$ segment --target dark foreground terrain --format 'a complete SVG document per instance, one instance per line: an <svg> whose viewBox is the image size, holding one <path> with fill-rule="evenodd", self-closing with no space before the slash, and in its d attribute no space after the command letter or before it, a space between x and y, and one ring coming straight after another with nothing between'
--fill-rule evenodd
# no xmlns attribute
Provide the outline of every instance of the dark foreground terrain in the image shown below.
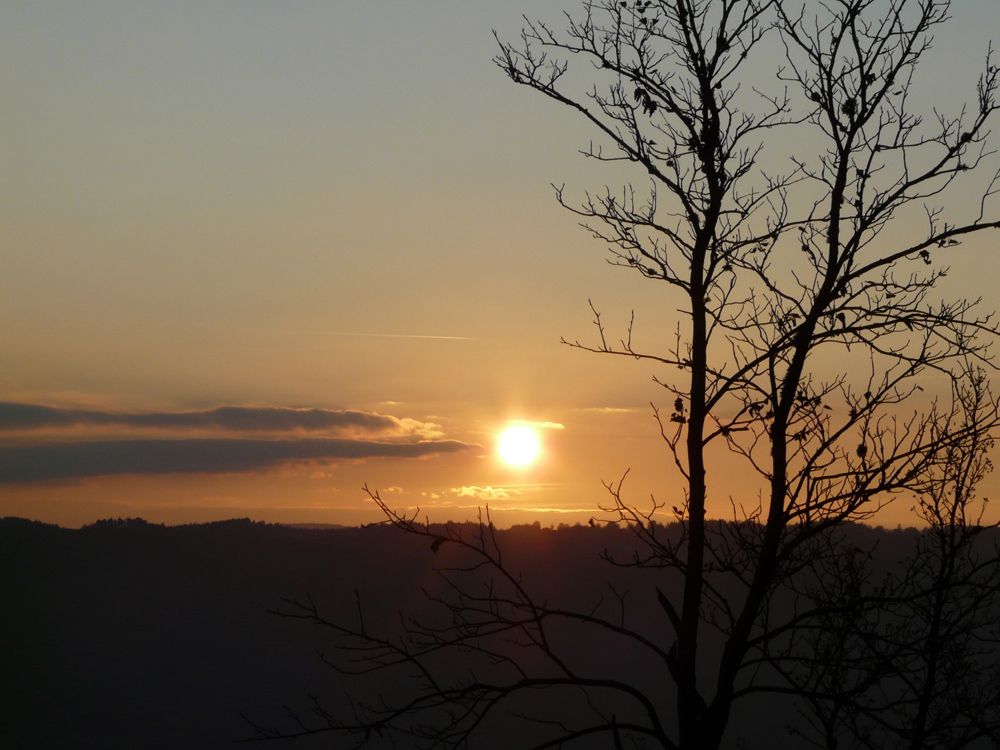
<svg viewBox="0 0 1000 750"><path fill-rule="evenodd" d="M358 587L372 621L394 623L397 610L419 610L424 604L421 587L434 586L433 565L446 557L429 551L427 542L385 527L315 530L239 521L167 528L138 521L105 521L77 531L11 518L0 520L0 748L220 748L255 735L241 713L263 724L288 726L282 705L308 710L308 694L336 697L351 687L318 660L316 650L330 647L322 628L268 614L283 598L312 596L325 613L350 617L354 607L353 590ZM652 633L664 628L651 585L663 585L663 574L649 585L628 578L634 571L615 571L598 558L602 548L628 548L629 532L615 528L574 527L551 530L517 526L500 536L513 564L526 571L526 579L544 594L584 608L609 595L608 580L627 595L631 616L639 618ZM758 703L734 718L733 748L742 734L755 747L796 747L785 727L795 716ZM914 533L863 530L855 532L888 548L907 546ZM619 657L597 642L579 644L588 660L613 664ZM339 747L338 740L328 736L325 743L297 740L291 747ZM653 673L645 679L653 692L668 690L667 681ZM254 747L289 746L279 742Z"/></svg>

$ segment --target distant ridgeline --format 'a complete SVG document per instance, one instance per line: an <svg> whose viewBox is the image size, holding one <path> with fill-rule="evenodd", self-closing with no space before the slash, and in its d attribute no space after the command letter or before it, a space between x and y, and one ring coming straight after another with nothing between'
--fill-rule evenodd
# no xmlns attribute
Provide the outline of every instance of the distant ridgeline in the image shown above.
<svg viewBox="0 0 1000 750"><path fill-rule="evenodd" d="M283 704L308 709L308 694L335 699L353 684L317 660L315 651L333 648L323 629L267 614L287 598L309 598L331 616L356 617L357 596L363 604L367 626L391 630L399 626L399 613L431 613L425 594L441 583L434 567L460 563L456 544L443 544L433 551L427 541L384 525L328 529L237 520L170 527L137 519L106 519L75 531L15 517L0 519L0 745L6 748L217 748L254 735L242 714L263 724L283 721ZM509 568L524 572L524 583L548 602L589 611L601 601L625 605L630 625L662 640L669 632L656 599L656 586L669 593L682 581L673 571L615 567L602 558L628 559L635 549L633 532L613 525L542 527L536 524L495 531ZM921 532L851 525L844 528L847 544L873 553L874 577L883 576L913 551ZM797 719L792 706L748 704L732 725L732 738L743 736L749 748L767 746ZM579 648L596 667L626 655L608 653L600 641L580 641ZM335 738L296 742L297 749L324 746ZM994 545L998 536L992 531L982 534L981 544ZM476 524L452 525L468 535L478 532ZM664 538L680 533L678 526L664 526ZM770 722L763 728L757 718L766 708Z"/></svg>

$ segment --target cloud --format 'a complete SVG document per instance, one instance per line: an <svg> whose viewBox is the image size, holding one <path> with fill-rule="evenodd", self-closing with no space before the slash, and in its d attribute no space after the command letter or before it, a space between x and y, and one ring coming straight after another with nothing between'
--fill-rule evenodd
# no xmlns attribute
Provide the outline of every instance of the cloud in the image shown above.
<svg viewBox="0 0 1000 750"><path fill-rule="evenodd" d="M578 508L535 507L529 506L507 506L496 510L505 512L516 511L524 511L536 513L546 513L569 514L583 513L594 514L596 510L594 507Z"/></svg>
<svg viewBox="0 0 1000 750"><path fill-rule="evenodd" d="M107 410L71 409L24 403L0 402L0 431L19 431L48 428L116 426L167 430L218 429L242 432L324 432L338 434L366 434L370 436L436 438L442 435L437 424L364 411L256 406L222 406L210 409L175 412L123 412Z"/></svg>
<svg viewBox="0 0 1000 750"><path fill-rule="evenodd" d="M552 429L561 430L566 428L561 423L550 422L529 421L523 420L509 420L510 424L526 426L537 429Z"/></svg>
<svg viewBox="0 0 1000 750"><path fill-rule="evenodd" d="M479 341L478 337L455 336L449 335L409 334L377 333L345 332L327 332L327 335L349 337L397 338L414 339L449 340L464 341Z"/></svg>
<svg viewBox="0 0 1000 750"><path fill-rule="evenodd" d="M408 418L404 418L398 419L392 416L391 419L396 419L401 427L407 434L422 437L420 438L429 439L441 437L444 433L440 429L440 425L430 422L422 422Z"/></svg>
<svg viewBox="0 0 1000 750"><path fill-rule="evenodd" d="M233 438L195 439L140 439L108 440L70 443L66 442L0 447L0 483L18 483L127 474L166 474L239 473L265 470L290 462L397 457L414 458L447 453L456 453L480 447L451 440L393 443L335 438L307 438L295 440L272 440Z"/></svg>
<svg viewBox="0 0 1000 750"><path fill-rule="evenodd" d="M489 486L485 487L471 486L464 486L460 488L453 488L452 492L456 494L460 497L473 497L483 500L488 500L508 499L513 495L520 494L520 491L511 489L495 488Z"/></svg>

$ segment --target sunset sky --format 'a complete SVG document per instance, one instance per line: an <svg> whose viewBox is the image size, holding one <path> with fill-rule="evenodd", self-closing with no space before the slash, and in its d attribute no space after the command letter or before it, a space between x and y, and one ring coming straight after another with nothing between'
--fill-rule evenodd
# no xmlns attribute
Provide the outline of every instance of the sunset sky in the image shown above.
<svg viewBox="0 0 1000 750"><path fill-rule="evenodd" d="M493 63L495 29L503 39L517 35L524 15L555 21L576 3L535 0L170 2L5 2L0 14L0 513L74 526L117 515L175 524L238 517L287 522L360 523L380 517L360 488L366 483L397 508L423 508L435 519L466 520L488 502L499 524L585 522L607 496L601 481L616 482L631 468L625 489L636 503L681 500L649 403L669 401L646 363L598 357L560 344L560 337L593 341L589 298L617 333L637 310L636 335L651 343L668 340L678 320L677 302L660 287L607 264L604 250L554 200L552 182L576 196L622 179L579 156L593 135L573 113L509 82ZM953 24L940 33L922 82L930 106L970 101L989 39L1000 40L997 0L955 0ZM954 291L1000 308L1000 249L992 236L967 248L977 255L951 274ZM495 450L504 427L531 425L541 441L539 459L521 468L506 465ZM729 497L715 495L717 513L727 512Z"/></svg>

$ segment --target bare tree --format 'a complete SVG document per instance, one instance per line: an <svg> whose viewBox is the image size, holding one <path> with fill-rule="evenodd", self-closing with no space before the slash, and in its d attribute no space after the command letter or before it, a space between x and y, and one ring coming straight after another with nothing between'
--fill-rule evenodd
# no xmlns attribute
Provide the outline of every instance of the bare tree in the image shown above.
<svg viewBox="0 0 1000 750"><path fill-rule="evenodd" d="M998 405L988 392L984 372L971 369L966 378L955 384L956 411L943 417L936 429L947 432L953 419L970 426L963 441L944 450L926 469L925 484L915 510L925 525L900 565L880 581L872 581L871 565L856 566L852 557L830 567L838 576L817 581L813 600L825 602L826 610L804 648L789 648L771 660L791 690L806 700L806 719L813 732L799 732L821 748L966 748L984 740L1000 742L1000 702L996 620L1000 607L1000 554L996 524L983 524L987 501L976 498L976 486L993 467L987 455L993 440L974 426L996 424ZM830 605L848 600L850 607Z"/></svg>
<svg viewBox="0 0 1000 750"><path fill-rule="evenodd" d="M495 712L507 710L536 721L539 749L600 737L607 744L706 750L720 746L735 702L758 692L799 696L829 748L842 739L863 745L861 725L874 720L885 736L917 748L945 735L935 707L950 683L942 665L922 661L909 630L873 635L857 625L891 601L901 623L928 628L921 637L953 642L973 626L926 598L952 573L970 586L984 568L944 550L961 548L976 523L955 524L983 464L963 464L959 456L977 455L998 420L985 382L970 374L969 362L986 363L995 325L973 300L943 300L939 288L948 260L965 238L1000 225L989 213L999 179L986 143L1000 74L987 53L974 104L951 118L938 114L926 124L911 108L933 30L949 18L946 0L835 0L825 4L772 0L607 0L583 3L580 16L568 15L564 31L530 20L518 43L501 42L497 63L510 79L564 106L591 124L597 137L584 156L643 173L649 188L604 189L575 205L559 187L556 197L611 249L611 262L664 285L667 309L682 308L672 349L646 351L633 325L616 341L594 309L598 341L570 345L587 351L637 358L655 366L670 408L655 410L668 453L684 486L683 498L639 507L611 483L607 517L634 532L635 551L608 560L661 576L656 595L663 621L648 631L607 610L569 612L533 599L528 585L505 564L488 519L473 537L432 527L394 512L372 493L391 524L470 554L447 571L451 594L439 600L452 618L446 625L408 621L404 640L377 637L364 628L328 622L310 603L295 602L288 614L326 623L368 658L366 668L412 668L419 689L404 702L352 710L350 721L322 712L323 726L362 739L396 728L431 747L474 744L477 729ZM845 548L843 530L893 503L916 497L934 532L921 541L925 564L888 587L870 579L870 550ZM624 672L604 676L560 648L556 633L569 626L588 626L639 651L669 679L671 691L648 691ZM718 445L743 460L753 491L738 491L712 470L709 454ZM891 679L910 681L912 701L895 717L864 702ZM430 665L449 648L472 660L465 676L444 683ZM574 711L550 715L532 699L543 688L576 701ZM981 395L976 419L960 419L970 382ZM709 499L734 511L727 521L708 520ZM901 728L915 718L925 726L920 737ZM785 143L807 143L808 153L781 151ZM669 501L676 524L656 521Z"/></svg>

